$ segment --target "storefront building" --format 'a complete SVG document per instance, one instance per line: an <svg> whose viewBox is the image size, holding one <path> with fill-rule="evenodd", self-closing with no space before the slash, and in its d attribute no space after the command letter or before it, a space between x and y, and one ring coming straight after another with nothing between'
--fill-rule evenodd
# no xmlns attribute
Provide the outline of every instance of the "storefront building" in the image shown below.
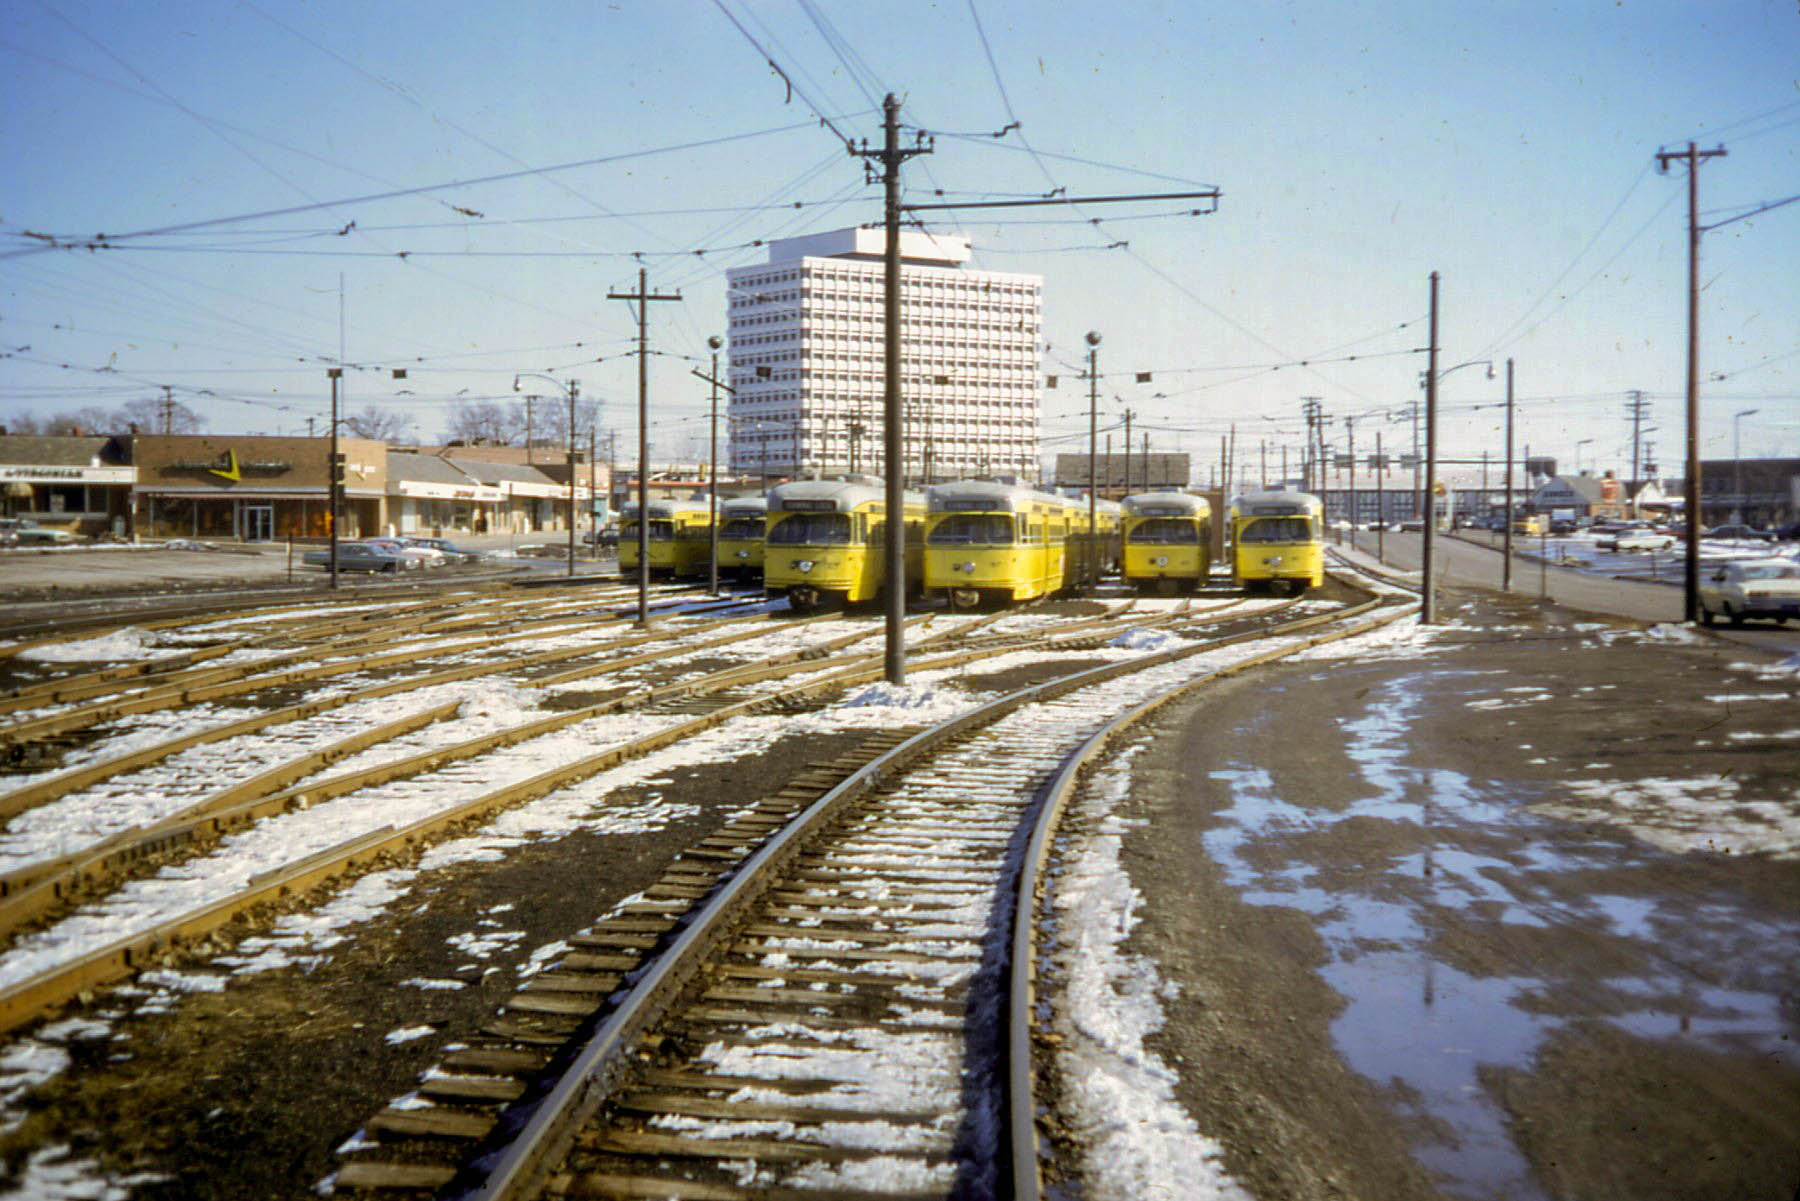
<svg viewBox="0 0 1800 1201"><path fill-rule="evenodd" d="M56 436L0 435L0 516L26 518L44 526L83 536L128 536L133 472L128 439L100 436Z"/></svg>
<svg viewBox="0 0 1800 1201"><path fill-rule="evenodd" d="M392 533L419 536L443 536L449 532L473 532L494 523L494 515L504 503L505 492L497 486L480 483L452 462L435 454L390 451L388 455L388 519Z"/></svg>
<svg viewBox="0 0 1800 1201"><path fill-rule="evenodd" d="M304 437L136 435L132 440L136 482L131 492L136 534L143 537L227 538L248 541L329 537L330 440ZM337 445L345 463L339 537L374 536L386 527L387 453L384 442L340 437Z"/></svg>

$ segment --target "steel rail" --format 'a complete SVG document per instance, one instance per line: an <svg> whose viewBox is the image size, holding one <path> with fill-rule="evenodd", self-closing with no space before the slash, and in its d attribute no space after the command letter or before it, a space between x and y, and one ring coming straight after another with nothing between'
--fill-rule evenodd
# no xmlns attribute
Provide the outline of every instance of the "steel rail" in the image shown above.
<svg viewBox="0 0 1800 1201"><path fill-rule="evenodd" d="M1366 633L1412 615L1411 609L1395 607L1368 620L1269 651L1186 680L1126 711L1095 732L1069 757L1047 785L1023 859L1016 892L1007 996L1006 1143L1009 1151L1014 1201L1042 1201L1041 1170L1047 1156L1037 1115L1037 1070L1033 1053L1035 1043L1036 969L1034 928L1037 904L1048 888L1048 864L1057 828L1084 772L1123 733L1172 702L1205 685L1320 645Z"/></svg>
<svg viewBox="0 0 1800 1201"><path fill-rule="evenodd" d="M734 874L692 914L663 954L631 980L619 1002L568 1064L559 1080L522 1118L509 1142L458 1175L444 1195L463 1201L515 1201L535 1191L568 1150L581 1124L601 1105L630 1065L630 1052L638 1037L664 1015L710 952L728 937L743 914L775 883L778 874L829 819L929 753L1023 706L1254 638L1278 636L1330 621L1343 621L1382 604L1374 599L1340 612L1306 617L1280 628L1174 648L1092 668L1022 689L919 733L857 771L826 793L744 860Z"/></svg>

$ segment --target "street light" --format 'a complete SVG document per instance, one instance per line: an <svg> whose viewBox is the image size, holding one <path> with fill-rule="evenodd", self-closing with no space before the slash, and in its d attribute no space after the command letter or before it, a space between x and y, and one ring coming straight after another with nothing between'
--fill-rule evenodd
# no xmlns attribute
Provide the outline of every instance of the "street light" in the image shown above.
<svg viewBox="0 0 1800 1201"><path fill-rule="evenodd" d="M1420 615L1421 624L1434 624L1436 620L1435 582L1433 577L1436 524L1436 494L1437 390L1442 380L1462 368L1477 365L1486 366L1488 379L1495 378L1492 360L1470 360L1440 372L1437 368L1438 302L1439 274L1434 271L1430 276L1428 367L1424 380L1426 396L1426 431L1424 497L1421 556L1422 593Z"/></svg>
<svg viewBox="0 0 1800 1201"><path fill-rule="evenodd" d="M1586 438L1577 441L1574 454L1575 464L1575 471L1578 477L1581 473L1581 448L1586 445L1592 443L1597 439L1591 438Z"/></svg>
<svg viewBox="0 0 1800 1201"><path fill-rule="evenodd" d="M576 450L575 445L576 423L576 398L579 386L579 381L571 380L566 384L547 374L530 372L515 375L513 382L513 392L519 392L520 380L527 376L543 379L553 383L561 390L566 386L568 398L568 449L566 461L569 476L568 487L568 526L567 575L572 579L575 574L576 550Z"/></svg>
<svg viewBox="0 0 1800 1201"><path fill-rule="evenodd" d="M1734 414L1733 423L1734 496L1733 522L1739 522L1743 520L1742 510L1744 495L1742 480L1742 463L1739 439L1740 428L1738 423L1742 417L1757 414L1759 409L1749 409Z"/></svg>

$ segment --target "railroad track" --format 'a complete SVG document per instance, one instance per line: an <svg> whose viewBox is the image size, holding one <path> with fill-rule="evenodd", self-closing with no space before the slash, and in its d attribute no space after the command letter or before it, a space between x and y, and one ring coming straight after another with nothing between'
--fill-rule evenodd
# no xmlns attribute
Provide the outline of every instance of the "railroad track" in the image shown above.
<svg viewBox="0 0 1800 1201"><path fill-rule="evenodd" d="M81 773L116 782L123 792L154 793L170 802L147 823L94 829L95 778L52 795L42 781L0 796L0 807L12 812L55 801L81 836L43 837L50 826L15 827L9 834L35 845L35 854L0 874L0 932L14 944L0 970L0 1029L14 1029L97 984L122 979L173 947L209 937L244 909L295 893L397 853L408 853L466 822L518 804L747 712L818 703L816 699L881 676L881 654L875 646L852 648L877 633L868 623L754 656L754 660L654 684L618 688L612 697L560 713L504 722L452 743L427 728L454 725L445 698L412 688L413 709L396 717L384 698L406 689L392 683L375 688L333 732L314 715L302 753L283 757L298 744L272 743L260 757L243 758L244 737L267 729L268 715L253 716L219 739L210 760L172 759L173 772L149 773L146 764L170 757L167 743L146 749L140 762L94 764ZM199 897L142 876L213 849L227 833L250 830L344 799L387 818L348 839L303 842L277 867L242 872L235 890ZM995 641L978 632L1009 615L944 619L938 632L912 638L918 667L944 669L1004 656L1022 645L1023 634ZM1143 619L1119 608L1098 621L1071 622L1062 641L1029 636L1032 643L1071 652L1091 647ZM156 916L122 939L100 922L84 928L81 912L47 927L59 915L117 891L108 903ZM576 731L601 748L543 771L542 741ZM680 657L664 642L610 662L614 668ZM564 685L603 668L591 665L537 678L537 687ZM770 624L760 619L712 642L747 642ZM690 629L683 644L691 655L709 646ZM346 772L321 777L322 768L355 755ZM216 787L225 762L234 762L237 779ZM787 623L791 632L830 623ZM936 649L960 639L962 648ZM477 771L457 767L480 760Z"/></svg>
<svg viewBox="0 0 1800 1201"><path fill-rule="evenodd" d="M993 701L949 723L866 746L755 805L674 862L658 884L568 941L575 949L529 981L477 1038L422 1077L416 1097L373 1116L331 1184L335 1190L488 1198L541 1196L731 1198L854 1196L1036 1195L1029 931L1049 829L1080 768L1116 729L1199 682L1401 617L1402 609L1370 602L1078 671Z"/></svg>

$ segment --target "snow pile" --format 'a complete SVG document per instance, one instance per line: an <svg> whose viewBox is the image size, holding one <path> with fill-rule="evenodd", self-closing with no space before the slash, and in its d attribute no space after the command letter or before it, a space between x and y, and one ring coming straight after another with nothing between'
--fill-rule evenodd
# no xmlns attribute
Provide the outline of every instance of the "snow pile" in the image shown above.
<svg viewBox="0 0 1800 1201"><path fill-rule="evenodd" d="M182 652L180 647L166 647L159 634L134 627L129 627L90 639L29 648L18 653L19 659L46 662L124 661L165 656Z"/></svg>
<svg viewBox="0 0 1800 1201"><path fill-rule="evenodd" d="M1545 815L1586 823L1604 823L1621 827L1644 842L1673 853L1762 854L1777 859L1800 859L1800 790L1785 802L1740 800L1737 780L1709 776L1690 779L1607 780L1570 783L1571 801L1538 804L1532 807Z"/></svg>
<svg viewBox="0 0 1800 1201"><path fill-rule="evenodd" d="M1123 943L1137 923L1143 898L1131 884L1119 857L1126 821L1107 816L1097 834L1080 847L1056 885L1055 905L1062 947L1057 962L1067 980L1066 995L1055 1016L1061 1040L1057 1066L1074 1131L1085 1145L1086 1195L1102 1198L1182 1198L1191 1201L1248 1201L1248 1194L1226 1173L1220 1161L1223 1146L1203 1135L1173 1094L1178 1077L1146 1043L1165 1021L1158 998L1162 985L1155 961L1125 951ZM1092 783L1088 803L1109 810L1125 798L1134 751L1115 759Z"/></svg>
<svg viewBox="0 0 1800 1201"><path fill-rule="evenodd" d="M1112 640L1108 645L1112 646L1149 652L1161 651L1180 641L1166 631L1133 627Z"/></svg>

